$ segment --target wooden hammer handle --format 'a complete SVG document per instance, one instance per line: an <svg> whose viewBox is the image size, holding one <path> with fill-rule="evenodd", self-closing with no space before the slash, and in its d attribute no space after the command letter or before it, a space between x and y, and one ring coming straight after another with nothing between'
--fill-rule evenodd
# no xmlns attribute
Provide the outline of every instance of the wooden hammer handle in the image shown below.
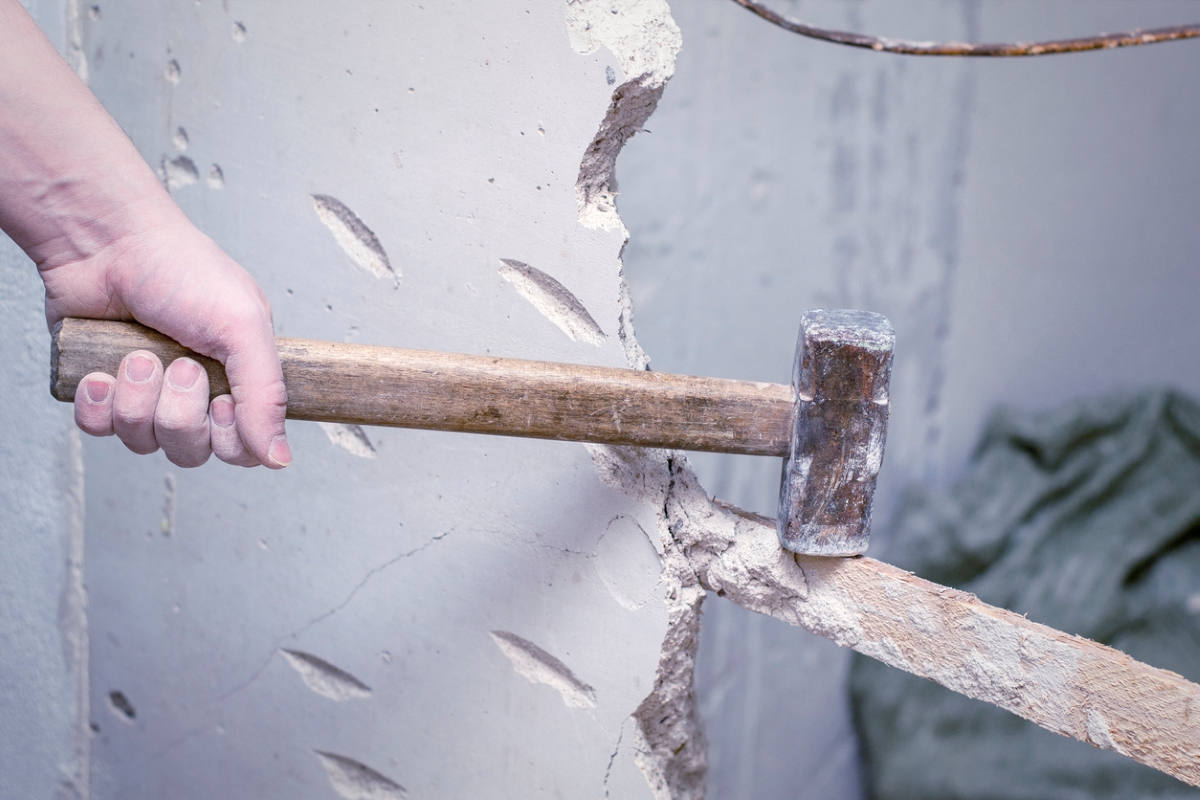
<svg viewBox="0 0 1200 800"><path fill-rule="evenodd" d="M289 419L429 429L601 443L776 456L788 455L794 399L791 386L665 374L645 371L421 351L354 344L279 338L277 342L287 391ZM155 352L165 365L184 355L195 359L207 369L212 397L229 392L222 364L188 350L162 334L134 323L66 318L54 331L51 370L51 394L60 401L73 402L77 385L86 374L99 371L115 375L124 355L139 349Z"/></svg>

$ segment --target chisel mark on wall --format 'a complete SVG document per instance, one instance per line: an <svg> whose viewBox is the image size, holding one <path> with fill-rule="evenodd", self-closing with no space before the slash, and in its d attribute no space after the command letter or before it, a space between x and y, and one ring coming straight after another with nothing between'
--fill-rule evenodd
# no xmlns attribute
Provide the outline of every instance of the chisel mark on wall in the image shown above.
<svg viewBox="0 0 1200 800"><path fill-rule="evenodd" d="M181 77L181 69L179 64L176 59L171 59L166 65L164 69L164 77L172 87L179 84Z"/></svg>
<svg viewBox="0 0 1200 800"><path fill-rule="evenodd" d="M214 163L210 167L207 179L207 184L210 189L220 189L224 188L225 182L223 171L220 166Z"/></svg>
<svg viewBox="0 0 1200 800"><path fill-rule="evenodd" d="M360 425L322 422L319 425L333 444L358 457L370 459L376 458L377 451Z"/></svg>
<svg viewBox="0 0 1200 800"><path fill-rule="evenodd" d="M161 523L161 532L163 536L169 537L173 535L175 529L176 511L176 493L177 484L175 474L168 472L164 478L165 491Z"/></svg>
<svg viewBox="0 0 1200 800"><path fill-rule="evenodd" d="M511 662L515 671L532 683L550 686L559 692L566 704L571 707L590 708L596 705L595 690L575 676L573 672L561 661L531 642L513 633L502 631L492 631L491 636L501 651Z"/></svg>
<svg viewBox="0 0 1200 800"><path fill-rule="evenodd" d="M168 190L173 190L196 183L199 178L198 170L194 162L186 156L181 155L173 159L168 159L164 156L161 162L160 176Z"/></svg>
<svg viewBox="0 0 1200 800"><path fill-rule="evenodd" d="M110 710L119 718L128 722L132 722L136 717L136 711L133 705L121 691L111 691L108 697Z"/></svg>
<svg viewBox="0 0 1200 800"><path fill-rule="evenodd" d="M606 338L605 334L576 296L551 276L522 262L510 259L501 259L502 265L499 269L500 276L514 286L518 292L548 319L574 340L601 346Z"/></svg>
<svg viewBox="0 0 1200 800"><path fill-rule="evenodd" d="M301 651L280 648L280 652L288 663L294 668L308 687L319 695L337 701L370 697L372 690L351 674L314 655Z"/></svg>
<svg viewBox="0 0 1200 800"><path fill-rule="evenodd" d="M182 127L178 127L172 137L172 142L176 149L182 152L188 148L190 141L186 129Z"/></svg>
<svg viewBox="0 0 1200 800"><path fill-rule="evenodd" d="M644 530L634 519L626 516L618 516L610 521L596 546L593 563L602 581L613 597L623 607L630 610L638 610L653 596L654 590L659 583L662 566L658 553Z"/></svg>
<svg viewBox="0 0 1200 800"><path fill-rule="evenodd" d="M241 43L245 41L246 37L246 29L242 22L234 22L231 28L231 38L236 43Z"/></svg>
<svg viewBox="0 0 1200 800"><path fill-rule="evenodd" d="M314 753L326 771L330 783L335 792L347 800L401 800L408 795L406 789L396 782L356 760L330 752L314 750Z"/></svg>
<svg viewBox="0 0 1200 800"><path fill-rule="evenodd" d="M311 196L312 203L319 219L332 233L336 241L358 266L379 278L391 277L398 287L400 276L393 268L378 238L354 212L334 197L319 194Z"/></svg>

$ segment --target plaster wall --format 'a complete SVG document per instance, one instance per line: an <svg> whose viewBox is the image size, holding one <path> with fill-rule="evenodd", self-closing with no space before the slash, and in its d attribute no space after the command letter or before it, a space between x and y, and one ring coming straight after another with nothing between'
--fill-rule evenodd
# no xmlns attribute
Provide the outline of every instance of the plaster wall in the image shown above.
<svg viewBox="0 0 1200 800"><path fill-rule="evenodd" d="M192 798L661 797L661 781L633 714L656 686L671 599L660 576L662 507L624 491L582 445L399 430L289 424L295 463L282 473L237 470L214 462L194 471L176 470L161 457L133 458L114 441L85 441L94 796ZM474 3L176 2L99 3L85 21L84 46L93 88L196 223L257 277L272 303L278 335L620 366L637 361L636 344L625 333L618 255L626 239L603 186L620 144L641 118L619 100L632 97L647 114L673 63L678 34L663 3ZM581 206L576 186L586 152L598 176Z"/></svg>
<svg viewBox="0 0 1200 800"><path fill-rule="evenodd" d="M883 312L897 327L891 425L877 499L873 553L886 559L887 521L901 491L913 481L944 485L960 475L986 416L1000 402L1033 409L1122 386L1168 383L1200 395L1200 332L1194 310L1200 295L1195 137L1200 121L1196 82L1200 45L1190 42L1121 51L1015 60L940 60L884 55L806 40L768 25L728 1L676 3L673 11L685 38L676 73L657 112L619 161L619 209L633 236L624 256L639 336L656 370L788 382L800 315L806 308L843 305ZM848 654L823 640L725 603L708 603L702 629L696 686L709 740L710 798L859 796L855 747L842 685ZM772 7L813 24L908 39L1033 40L1194 22L1195 5L1184 2L827 2L774 0ZM775 460L701 455L691 457L708 492L772 515L779 479Z"/></svg>
<svg viewBox="0 0 1200 800"><path fill-rule="evenodd" d="M8 238L0 234L0 381L0 485L0 677L0 799L87 798L87 640L82 579L82 478L79 435L74 431L69 410L47 401L48 336L42 307L43 293L34 265ZM72 29L67 2L37 0L27 6L52 41L69 55Z"/></svg>

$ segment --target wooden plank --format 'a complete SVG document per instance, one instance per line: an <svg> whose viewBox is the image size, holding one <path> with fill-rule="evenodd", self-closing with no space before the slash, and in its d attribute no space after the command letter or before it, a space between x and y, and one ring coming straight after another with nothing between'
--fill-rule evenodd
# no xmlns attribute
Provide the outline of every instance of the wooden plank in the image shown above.
<svg viewBox="0 0 1200 800"><path fill-rule="evenodd" d="M613 444L779 456L788 454L794 393L790 386L664 374L653 372L282 338L277 340L288 396L288 419L442 430ZM151 350L166 363L185 354L197 359L208 370L213 397L229 390L221 364L190 352L161 334L133 323L68 319L55 331L50 392L59 400L72 402L78 381L93 370L115 374L122 358L133 349Z"/></svg>
<svg viewBox="0 0 1200 800"><path fill-rule="evenodd" d="M1121 652L1080 637L1069 635L980 601L976 596L925 581L907 572L869 558L824 558L792 555L779 549L774 521L715 502L707 515L691 507L672 532L683 543L702 586L748 609L784 620L890 665L931 680L967 696L995 704L1045 728L1127 756L1195 786L1200 786L1200 687L1177 674L1141 663Z"/></svg>

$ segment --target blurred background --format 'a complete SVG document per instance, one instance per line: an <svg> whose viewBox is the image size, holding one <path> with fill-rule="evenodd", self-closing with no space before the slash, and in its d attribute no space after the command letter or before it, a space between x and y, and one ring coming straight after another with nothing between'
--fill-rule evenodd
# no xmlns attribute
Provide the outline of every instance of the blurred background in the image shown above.
<svg viewBox="0 0 1200 800"><path fill-rule="evenodd" d="M871 555L887 560L889 523L906 486L946 489L962 477L987 417L1000 405L1032 412L1117 389L1169 385L1200 396L1200 269L1200 158L1196 157L1200 115L1200 40L1121 50L1016 59L927 58L882 54L806 39L772 26L726 0L675 0L672 10L685 44L658 109L618 160L619 210L632 235L624 254L638 337L656 370L776 382L789 382L800 315L809 307L860 307L888 315L897 330L891 428L877 498ZM711 798L859 798L865 792L845 688L849 653L820 638L722 602L706 603L697 684L709 742ZM914 40L1030 41L1200 22L1200 4L1180 1L1000 0L853 1L771 0L770 7L813 25ZM704 454L690 456L710 494L773 516L778 482L776 460Z"/></svg>

